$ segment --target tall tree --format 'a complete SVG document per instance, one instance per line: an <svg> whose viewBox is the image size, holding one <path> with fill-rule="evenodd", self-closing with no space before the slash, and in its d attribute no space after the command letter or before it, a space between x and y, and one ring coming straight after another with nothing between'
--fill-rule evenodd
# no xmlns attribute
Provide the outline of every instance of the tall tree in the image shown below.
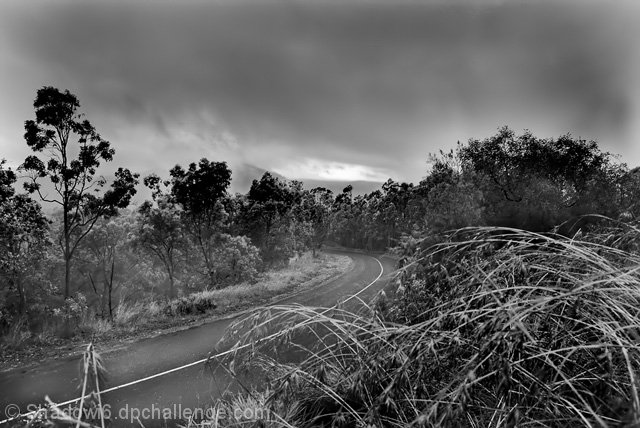
<svg viewBox="0 0 640 428"><path fill-rule="evenodd" d="M354 235L354 228L362 232L361 224L358 224L358 210L359 206L355 206L352 195L353 186L349 185L343 189L342 193L338 194L335 199L332 208L332 213L330 222L331 226L331 235L339 244L352 247L355 246L356 238Z"/></svg>
<svg viewBox="0 0 640 428"><path fill-rule="evenodd" d="M227 189L230 185L231 171L225 162L211 162L203 157L197 165L192 162L186 171L181 166L177 165L170 171L171 196L172 200L181 206L186 231L200 253L209 282L213 285L215 274L215 248L217 239L223 231L224 222L228 216L224 207L224 200L227 196Z"/></svg>
<svg viewBox="0 0 640 428"><path fill-rule="evenodd" d="M309 238L310 242L309 244L312 249L313 257L320 248L326 239L330 229L330 218L331 208L333 204L333 194L331 190L321 187L317 187L309 191L304 191L302 200L299 206L297 217L302 219L310 225L311 231Z"/></svg>
<svg viewBox="0 0 640 428"><path fill-rule="evenodd" d="M287 259L298 248L296 233L296 229L292 223L296 220L292 214L293 207L301 203L302 195L302 187L300 182L282 180L266 171L260 180L253 180L252 185L247 195L243 221L245 232L261 251L263 261L268 264L280 263Z"/></svg>
<svg viewBox="0 0 640 428"><path fill-rule="evenodd" d="M109 142L103 139L79 110L80 104L77 97L67 90L63 92L53 87L43 87L37 91L37 95L33 105L35 110L35 120L26 120L24 137L28 146L36 153L46 152L49 158L46 162L36 155L27 156L21 168L28 173L29 179L24 185L26 190L37 193L43 201L56 204L62 208L63 222L62 232L58 240L65 261L64 297L70 297L71 265L74 254L82 240L91 230L99 217L115 215L118 209L126 207L135 193L138 174L133 174L127 169L118 168L110 188L100 195L100 191L107 183L103 177L95 179L97 169L103 161L111 161L115 153ZM53 196L42 189L40 181L47 177L53 187Z"/></svg>
<svg viewBox="0 0 640 428"><path fill-rule="evenodd" d="M225 162L213 162L203 157L198 164L194 163L190 164L187 170L178 165L170 170L171 182L171 193L176 202L183 206L184 210L194 216L202 217L206 220L210 213L214 208L217 202L227 195L227 190L231 181L231 171Z"/></svg>

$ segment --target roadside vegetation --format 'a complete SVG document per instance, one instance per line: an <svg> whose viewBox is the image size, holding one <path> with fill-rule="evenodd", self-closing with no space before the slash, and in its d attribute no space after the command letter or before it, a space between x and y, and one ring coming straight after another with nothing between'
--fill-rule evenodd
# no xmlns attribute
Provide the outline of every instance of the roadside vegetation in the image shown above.
<svg viewBox="0 0 640 428"><path fill-rule="evenodd" d="M260 345L241 349L221 362L229 367L250 366L268 378L266 402L292 426L353 427L500 427L541 426L628 427L640 425L640 335L640 241L638 169L630 170L599 151L596 143L569 138L541 140L528 133L518 136L505 127L492 137L459 145L457 150L432 157L432 170L419 186L396 185L397 207L403 207L390 228L376 241L367 236L367 229L347 228L343 239L366 248L373 242L389 240L401 259L393 294L378 296L361 312L283 306L255 313L230 329L229 335L245 332L234 340ZM344 202L339 211L356 224L367 216L367 196L350 200L338 197ZM270 350L276 342L280 349L296 349L298 361L278 361ZM261 341L275 324L285 334ZM299 338L314 335L311 342ZM398 237L389 231L403 231Z"/></svg>
<svg viewBox="0 0 640 428"><path fill-rule="evenodd" d="M418 249L402 269L396 296L392 299L378 298L366 311L354 314L346 311L323 312L285 306L250 318L252 326L242 343L256 342L267 325L285 326L293 331L279 346L306 350L303 358L292 365L268 357L271 341L262 342L263 352L241 352L229 357L237 365L251 365L270 376L269 400L275 408L289 408L288 422L295 426L472 426L476 427L531 426L636 426L640 420L640 406L637 377L640 369L640 256L638 252L640 229L620 226L586 234L577 240L511 229L467 228L443 236L441 242ZM294 338L314 332L322 332L314 343L303 345Z"/></svg>
<svg viewBox="0 0 640 428"><path fill-rule="evenodd" d="M259 302L315 277L318 265L326 261L328 275L347 267L343 259L314 258L325 241L368 251L391 251L399 257L399 269L391 294L379 296L356 314L341 307L331 309L277 306L251 314L229 331L231 341L254 344L219 362L231 373L241 365L262 371L269 386L226 397L214 405L228 408L256 405L269 409L271 416L251 420L219 420L217 426L401 427L640 426L639 364L640 318L640 173L599 149L597 143L571 137L539 138L526 130L521 136L504 126L492 137L460 143L455 150L429 156L426 177L417 184L388 181L368 195L353 195L351 185L336 195L324 188L305 190L302 182L285 180L268 173L255 180L247 194L228 195L231 172L225 163L203 159L184 168L176 164L166 179L153 174L143 179L153 198L137 207L129 207L139 176L119 168L110 188L101 190L107 181L94 176L101 161L110 161L115 153L88 123L76 120L77 100L69 93L45 87L37 93L35 122L27 122L25 139L39 156L68 146L62 137L77 133L76 160L61 166L59 157L26 159L19 172L29 175L24 189L51 202L40 183L47 180L60 205L56 214L46 218L38 202L13 187L19 179L13 170L0 166L1 288L0 327L4 350L36 338L65 341L72 337L122 335L130 325L196 318L252 301ZM273 346L295 349L296 362L272 359ZM273 329L282 332L273 339L261 341ZM86 192L93 182L100 192Z"/></svg>

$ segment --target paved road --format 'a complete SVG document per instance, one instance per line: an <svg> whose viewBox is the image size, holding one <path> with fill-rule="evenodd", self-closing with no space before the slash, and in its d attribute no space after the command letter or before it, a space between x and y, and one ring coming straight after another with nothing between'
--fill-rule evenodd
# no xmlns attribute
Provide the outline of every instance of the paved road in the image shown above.
<svg viewBox="0 0 640 428"><path fill-rule="evenodd" d="M109 371L108 387L119 385L195 361L207 356L233 319L227 319L213 322L189 329L140 341L118 350L110 352L102 352L104 362ZM192 367L106 394L103 399L110 410L112 419L117 426L129 425L118 416L130 417L134 411L121 409L152 409L152 419L145 422L145 427L164 425L157 416L168 409L204 407L214 399L220 396L228 382L219 372L214 377L206 374L202 365ZM24 412L30 405L42 403L44 395L49 395L55 402L62 402L79 396L79 359L73 360L55 360L27 370L18 369L0 374L0 420L5 418L6 405L16 405ZM352 270L320 287L300 294L282 303L298 303L306 305L330 307L342 297L354 294L373 281L380 272L380 265L376 258L358 253L331 251L335 253L349 255L355 262ZM384 258L378 258L384 269L383 277L361 295L365 299L372 296L386 285L394 266L394 261Z"/></svg>

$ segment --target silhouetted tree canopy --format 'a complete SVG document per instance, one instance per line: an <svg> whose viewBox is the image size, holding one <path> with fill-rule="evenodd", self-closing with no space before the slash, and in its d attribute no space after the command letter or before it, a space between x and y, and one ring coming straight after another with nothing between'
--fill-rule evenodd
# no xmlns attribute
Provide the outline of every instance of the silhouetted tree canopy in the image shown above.
<svg viewBox="0 0 640 428"><path fill-rule="evenodd" d="M35 120L26 120L24 137L28 146L36 153L46 153L45 161L37 155L28 156L21 167L30 177L24 184L26 191L38 194L42 200L57 205L62 209L63 219L62 235L58 238L65 262L64 296L68 297L70 293L71 262L75 251L82 240L100 217L117 214L117 209L126 207L135 193L138 174L132 174L128 169L119 168L109 189L100 196L99 191L107 184L104 178L96 178L97 169L103 161L111 161L115 153L109 142L103 139L87 119L79 112L80 104L76 96L67 90L63 91L53 87L47 86L38 90L34 104ZM54 195L43 194L40 181L47 178L53 186Z"/></svg>

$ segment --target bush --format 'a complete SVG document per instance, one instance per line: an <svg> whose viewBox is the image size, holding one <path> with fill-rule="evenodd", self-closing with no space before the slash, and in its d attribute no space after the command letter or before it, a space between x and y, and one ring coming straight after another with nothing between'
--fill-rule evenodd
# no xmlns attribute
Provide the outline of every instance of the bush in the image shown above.
<svg viewBox="0 0 640 428"><path fill-rule="evenodd" d="M209 310L215 309L216 305L211 297L205 292L203 293L197 293L175 299L168 303L165 307L164 311L167 316L179 316L195 314L201 314L205 313Z"/></svg>
<svg viewBox="0 0 640 428"><path fill-rule="evenodd" d="M154 301L150 301L146 306L146 310L150 317L154 317L158 316L161 312L162 310L161 306L158 302Z"/></svg>
<svg viewBox="0 0 640 428"><path fill-rule="evenodd" d="M215 282L218 289L227 286L244 282L252 282L256 280L262 262L258 248L251 244L250 239L244 236L232 236L225 234L221 235L219 244L216 248L213 257L215 261Z"/></svg>
<svg viewBox="0 0 640 428"><path fill-rule="evenodd" d="M296 413L290 421L297 426L526 426L637 426L640 422L640 401L637 376L640 366L640 255L623 249L639 231L633 228L601 231L575 240L512 229L468 228L450 235L446 241L417 251L404 268L395 299L390 301L379 300L365 313L355 314L337 309L329 313L301 307L282 307L245 320L243 343L255 342L268 324L275 323L288 334L277 339L305 351L300 365L281 364L263 355L239 351L229 358L243 359L271 375L274 401L296 403ZM318 338L310 343L300 339L311 333ZM268 340L261 346L272 347Z"/></svg>

